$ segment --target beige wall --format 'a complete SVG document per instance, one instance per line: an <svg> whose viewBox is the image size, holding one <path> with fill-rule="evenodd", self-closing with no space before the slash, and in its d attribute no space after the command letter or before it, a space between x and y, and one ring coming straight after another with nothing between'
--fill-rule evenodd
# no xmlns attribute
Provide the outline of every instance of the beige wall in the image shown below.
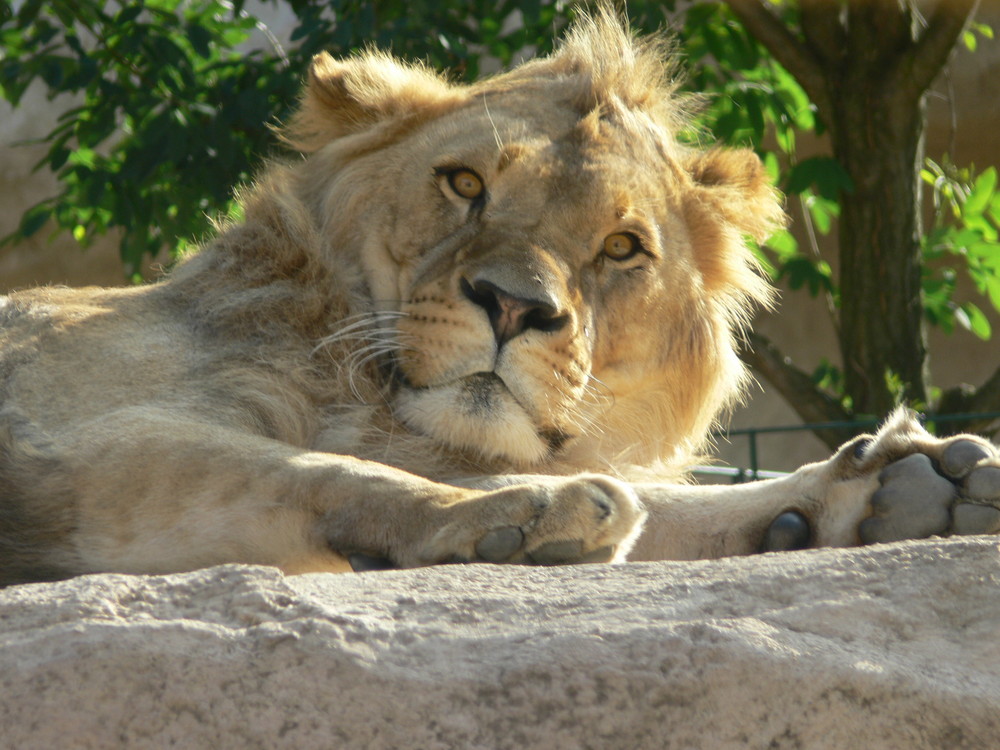
<svg viewBox="0 0 1000 750"><path fill-rule="evenodd" d="M1000 42L982 43L976 55L961 51L939 83L929 105L928 155L935 157L950 150L959 164L974 162L977 166L1000 165ZM85 252L66 234L50 237L51 229L44 229L19 246L0 248L0 291L43 283L90 284L116 284L124 282L114 237L106 238ZM5 102L0 102L0 196L0 237L12 231L24 209L55 191L55 180L46 172L31 173L31 168L44 151L37 147L11 147L15 142L43 134L54 125L56 115L66 107L64 102L49 103L40 90L33 90L19 109L12 112ZM803 293L785 291L777 313L759 315L755 327L780 344L787 355L803 368L811 371L823 356L835 361L837 348L834 334L823 304ZM965 382L977 384L1000 365L1000 316L990 314L996 334L992 342L983 343L964 331L949 337L934 331L931 338L932 368L936 384L946 387ZM759 442L761 467L784 470L827 455L827 448L806 432L786 437L762 437ZM733 414L732 427L797 424L800 420L786 404L764 384L751 392L748 405ZM738 437L720 447L720 455L734 465L747 465L747 440ZM987 0L980 15L1000 33L1000 2ZM833 261L832 248L827 240L822 251ZM799 232L802 224L797 222L792 230Z"/></svg>

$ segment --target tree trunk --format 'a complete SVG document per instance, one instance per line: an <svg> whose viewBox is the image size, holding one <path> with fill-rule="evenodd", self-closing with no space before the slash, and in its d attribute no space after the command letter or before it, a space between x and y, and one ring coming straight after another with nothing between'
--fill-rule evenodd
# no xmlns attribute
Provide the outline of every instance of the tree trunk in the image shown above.
<svg viewBox="0 0 1000 750"><path fill-rule="evenodd" d="M923 160L922 124L924 117L923 96L912 98L888 89L886 77L878 75L878 58L872 54L868 60L852 61L849 72L830 95L836 103L829 115L834 155L852 177L855 190L842 196L839 229L840 343L846 393L852 397L854 413L882 415L901 401L926 406L927 361L926 326L922 308L919 168Z"/></svg>

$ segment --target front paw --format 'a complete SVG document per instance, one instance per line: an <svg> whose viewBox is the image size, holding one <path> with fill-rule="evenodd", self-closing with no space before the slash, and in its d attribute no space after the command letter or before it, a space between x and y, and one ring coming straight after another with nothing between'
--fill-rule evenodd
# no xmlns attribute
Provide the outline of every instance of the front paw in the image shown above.
<svg viewBox="0 0 1000 750"><path fill-rule="evenodd" d="M960 436L946 440L934 440L920 447L922 451L891 463L879 474L880 487L871 498L871 516L860 523L858 536L863 544L925 538L936 535L959 534L983 534L1000 532L1000 458L997 450L980 439L970 436Z"/></svg>
<svg viewBox="0 0 1000 750"><path fill-rule="evenodd" d="M765 529L758 550L781 551L818 546L846 546L924 538L936 535L1000 533L1000 450L980 437L965 435L939 440L925 431L911 412L899 410L889 418L877 435L859 437L846 444L827 461L807 466L787 478L797 496L783 501L784 508Z"/></svg>
<svg viewBox="0 0 1000 750"><path fill-rule="evenodd" d="M539 481L481 493L461 501L427 505L390 546L389 554L348 554L352 567L358 571L469 562L509 563L535 565L556 565L614 561L623 559L640 531L646 512L632 488L609 477L593 475L567 479Z"/></svg>
<svg viewBox="0 0 1000 750"><path fill-rule="evenodd" d="M544 484L517 486L486 493L479 497L448 508L450 517L419 549L418 564L460 561L548 565L611 561L623 558L640 529L645 513L634 492L629 486L608 477L588 476Z"/></svg>

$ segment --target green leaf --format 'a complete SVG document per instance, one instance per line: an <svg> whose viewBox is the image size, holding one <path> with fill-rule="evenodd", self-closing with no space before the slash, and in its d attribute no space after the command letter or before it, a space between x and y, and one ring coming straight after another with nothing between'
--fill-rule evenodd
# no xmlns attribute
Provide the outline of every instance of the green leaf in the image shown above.
<svg viewBox="0 0 1000 750"><path fill-rule="evenodd" d="M991 336L991 326L988 320L980 308L973 303L969 302L965 302L959 306L955 313L955 318L960 324L982 340L989 340Z"/></svg>
<svg viewBox="0 0 1000 750"><path fill-rule="evenodd" d="M130 6L125 6L116 16L113 23L117 26L121 26L129 23L135 20L141 13L143 9L142 4L137 4Z"/></svg>
<svg viewBox="0 0 1000 750"><path fill-rule="evenodd" d="M974 182L970 193L962 207L963 216L977 216L982 214L994 197L998 176L996 167L990 167L981 173Z"/></svg>
<svg viewBox="0 0 1000 750"><path fill-rule="evenodd" d="M195 52L201 57L207 59L211 56L213 37L209 31L199 24L189 24L187 27L187 38Z"/></svg>
<svg viewBox="0 0 1000 750"><path fill-rule="evenodd" d="M839 162L831 157L813 157L801 161L793 166L789 172L785 184L784 191L789 194L800 194L815 185L819 195L825 199L833 201L837 200L841 191L848 192L853 192L853 183L850 176Z"/></svg>
<svg viewBox="0 0 1000 750"><path fill-rule="evenodd" d="M826 358L822 358L820 364L812 373L811 380L818 388L830 391L836 393L841 393L843 389L843 376L841 370L835 365L830 362Z"/></svg>
<svg viewBox="0 0 1000 750"><path fill-rule="evenodd" d="M995 276L984 278L983 291L990 301L995 310L1000 312L1000 276Z"/></svg>
<svg viewBox="0 0 1000 750"><path fill-rule="evenodd" d="M86 167L92 169L96 167L97 153L93 150L86 147L81 147L69 155L68 160L70 164Z"/></svg>
<svg viewBox="0 0 1000 750"><path fill-rule="evenodd" d="M805 201L805 205L817 229L821 234L825 235L829 233L832 227L833 219L839 216L840 208L839 203L833 200L827 199L806 193L804 196Z"/></svg>
<svg viewBox="0 0 1000 750"><path fill-rule="evenodd" d="M789 231L782 229L771 235L766 242L766 247L770 250L778 257L779 261L783 262L798 254L798 244L795 238Z"/></svg>
<svg viewBox="0 0 1000 750"><path fill-rule="evenodd" d="M33 235L47 223L52 216L52 209L46 204L39 204L26 211L23 217L19 229L19 234L26 238Z"/></svg>
<svg viewBox="0 0 1000 750"><path fill-rule="evenodd" d="M807 285L811 296L816 297L823 291L833 293L832 274L829 265L823 261L815 261L803 255L800 255L789 259L785 262L781 270L781 277L787 277L789 285L792 289L798 289Z"/></svg>

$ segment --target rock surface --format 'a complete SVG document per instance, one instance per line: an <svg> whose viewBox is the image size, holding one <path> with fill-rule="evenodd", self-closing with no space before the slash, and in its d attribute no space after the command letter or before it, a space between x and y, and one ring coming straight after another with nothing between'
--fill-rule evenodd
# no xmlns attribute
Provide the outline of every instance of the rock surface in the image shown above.
<svg viewBox="0 0 1000 750"><path fill-rule="evenodd" d="M230 566L164 577L97 575L54 584L25 585L0 591L0 746L23 750L60 748L364 748L568 748L991 748L1000 738L1000 553L994 538L969 538L699 562L540 569L478 565L358 574L284 577L272 568Z"/></svg>

